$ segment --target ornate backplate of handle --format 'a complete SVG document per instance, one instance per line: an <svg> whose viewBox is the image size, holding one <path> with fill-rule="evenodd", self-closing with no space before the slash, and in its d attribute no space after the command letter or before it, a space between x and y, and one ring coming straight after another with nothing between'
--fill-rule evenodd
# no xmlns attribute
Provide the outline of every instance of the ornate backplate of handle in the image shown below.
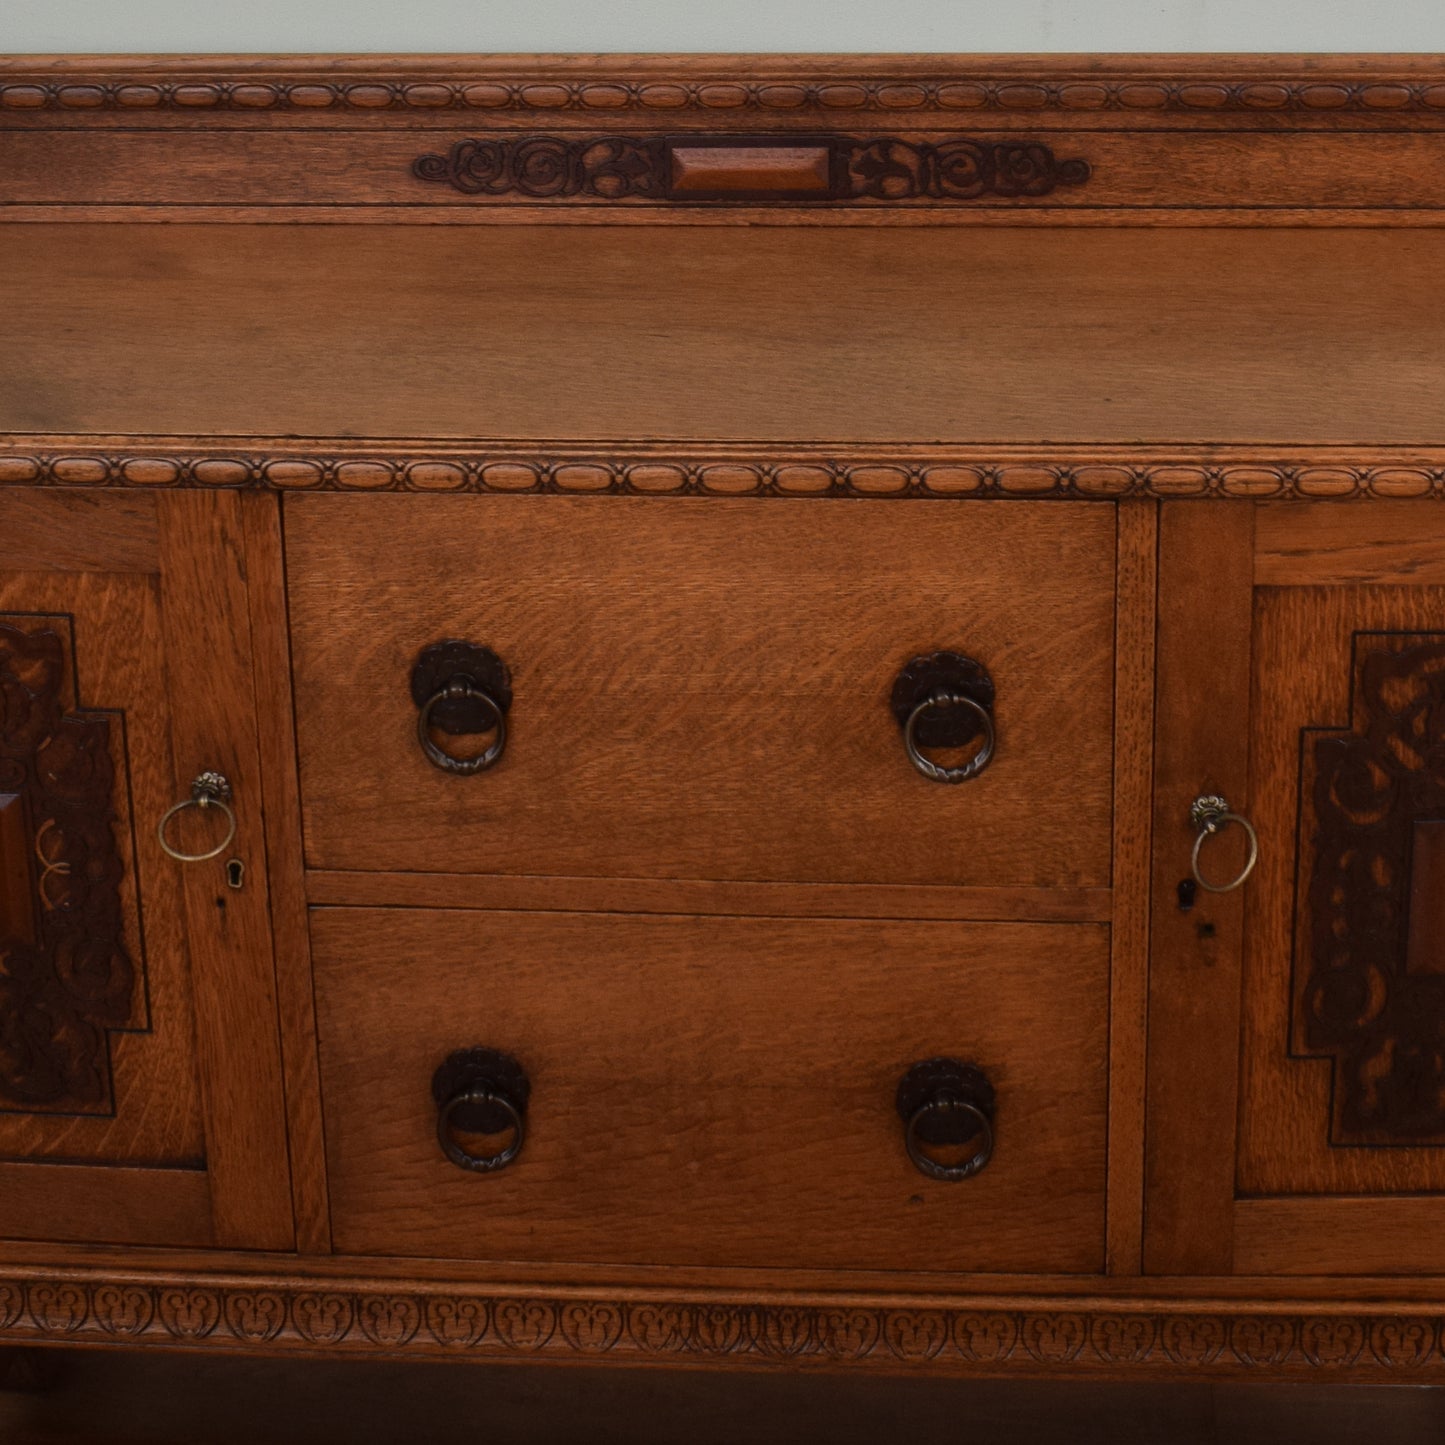
<svg viewBox="0 0 1445 1445"><path fill-rule="evenodd" d="M437 1141L445 1157L458 1168L475 1173L490 1173L506 1167L518 1157L525 1140L527 1110L531 1091L529 1076L515 1058L499 1050L478 1046L454 1051L435 1071L432 1082L432 1095L437 1108ZM490 1146L477 1147L478 1137L503 1140Z"/></svg>
<svg viewBox="0 0 1445 1445"><path fill-rule="evenodd" d="M934 1179L953 1182L969 1179L987 1166L994 1152L996 1095L992 1082L978 1065L943 1056L914 1063L899 1081L894 1104L904 1127L904 1149L916 1169Z"/></svg>
<svg viewBox="0 0 1445 1445"><path fill-rule="evenodd" d="M417 740L427 760L438 770L467 777L491 768L501 759L507 744L507 716L513 700L509 668L491 648L461 640L447 640L427 646L418 657L410 677L410 694L417 708ZM455 736L492 734L491 740L479 751L463 757L448 751L435 740L438 733Z"/></svg>
<svg viewBox="0 0 1445 1445"><path fill-rule="evenodd" d="M890 698L890 708L901 730L905 753L916 771L929 780L949 784L962 783L977 776L990 764L997 740L994 714L996 688L986 666L961 653L939 651L913 657L898 674ZM927 755L931 750L968 748L972 744L973 752L964 761L947 767Z"/></svg>

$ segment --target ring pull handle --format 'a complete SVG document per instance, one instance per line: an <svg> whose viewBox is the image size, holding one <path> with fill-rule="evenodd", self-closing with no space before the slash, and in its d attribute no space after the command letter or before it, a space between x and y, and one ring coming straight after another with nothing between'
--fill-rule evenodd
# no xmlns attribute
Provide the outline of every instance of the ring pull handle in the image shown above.
<svg viewBox="0 0 1445 1445"><path fill-rule="evenodd" d="M232 788L227 778L221 773L208 770L197 776L192 782L190 796L166 810L157 824L157 838L162 849L170 858L183 863L203 862L218 856L228 848L236 835L238 821L230 804ZM204 814L216 809L226 820L226 833L215 846L204 852L189 853L177 848L168 840L167 831L172 819L191 808L197 808Z"/></svg>
<svg viewBox="0 0 1445 1445"><path fill-rule="evenodd" d="M929 780L947 784L959 784L977 776L991 762L997 741L994 717L995 687L989 672L981 663L961 653L941 651L912 658L897 675L889 705L902 731L905 753L916 771ZM964 763L948 767L927 756L926 750L966 748L972 744L975 750Z"/></svg>
<svg viewBox="0 0 1445 1445"><path fill-rule="evenodd" d="M1191 804L1189 818L1197 833L1191 855L1191 871L1198 886L1211 893L1225 893L1240 888L1253 872L1259 857L1258 836L1252 824L1243 815L1233 812L1225 798L1218 795L1201 795ZM1207 839L1225 829L1231 824L1238 825L1246 835L1248 850L1246 860L1236 876L1224 883L1210 882L1204 875L1200 867L1201 852Z"/></svg>
<svg viewBox="0 0 1445 1445"><path fill-rule="evenodd" d="M430 645L420 653L410 675L410 691L418 711L417 739L427 760L437 769L459 776L475 775L492 767L501 759L507 743L507 716L512 700L510 672L493 649L460 640L448 640ZM446 750L435 740L438 733L454 736L492 734L492 739L479 753L460 757Z"/></svg>
<svg viewBox="0 0 1445 1445"><path fill-rule="evenodd" d="M913 1064L899 1082L895 1101L897 1111L904 1124L904 1146L910 1160L920 1172L934 1179L953 1182L971 1178L989 1164L994 1148L995 1089L980 1067L950 1058L934 1058Z"/></svg>
<svg viewBox="0 0 1445 1445"><path fill-rule="evenodd" d="M437 1108L437 1140L448 1161L469 1172L488 1173L503 1169L519 1155L525 1139L530 1080L520 1064L508 1054L483 1046L454 1051L437 1069L432 1080L432 1095ZM466 1136L483 1136L504 1141L497 1145L477 1148L468 1143Z"/></svg>

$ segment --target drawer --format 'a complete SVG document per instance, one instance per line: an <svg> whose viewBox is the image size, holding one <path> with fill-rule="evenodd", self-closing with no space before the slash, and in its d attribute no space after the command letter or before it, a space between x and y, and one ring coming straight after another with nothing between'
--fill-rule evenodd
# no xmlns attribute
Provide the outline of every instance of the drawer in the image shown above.
<svg viewBox="0 0 1445 1445"><path fill-rule="evenodd" d="M334 1242L343 1253L510 1260L965 1271L1095 1271L1103 1266L1108 932L1102 925L978 924L328 908L312 913L319 1037ZM907 1157L896 1089L911 1064L940 1056L980 1067L995 1089L993 1156L964 1181L927 1178ZM528 1079L524 1142L515 1160L492 1173L471 1173L447 1160L438 1141L434 1073L455 1052L479 1046L509 1054ZM514 1138L500 1125L490 1150Z"/></svg>
<svg viewBox="0 0 1445 1445"><path fill-rule="evenodd" d="M316 869L983 886L1108 886L1110 861L1114 509L1087 503L318 494L286 497L286 531L307 860ZM911 659L944 649L982 664L995 687L996 750L988 767L958 786L928 780L910 763L892 700L897 676ZM505 752L488 770L458 777L429 762L420 742L412 672L424 648L448 638L491 649L510 672ZM436 737L450 751L488 741Z"/></svg>

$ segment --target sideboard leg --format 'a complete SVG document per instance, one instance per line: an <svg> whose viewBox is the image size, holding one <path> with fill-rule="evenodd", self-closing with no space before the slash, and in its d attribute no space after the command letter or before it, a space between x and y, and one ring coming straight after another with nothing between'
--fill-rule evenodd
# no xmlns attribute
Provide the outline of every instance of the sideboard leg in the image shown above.
<svg viewBox="0 0 1445 1445"><path fill-rule="evenodd" d="M64 1358L60 1350L17 1347L0 1348L0 1392L20 1394L40 1394L49 1392L59 1385L64 1375Z"/></svg>

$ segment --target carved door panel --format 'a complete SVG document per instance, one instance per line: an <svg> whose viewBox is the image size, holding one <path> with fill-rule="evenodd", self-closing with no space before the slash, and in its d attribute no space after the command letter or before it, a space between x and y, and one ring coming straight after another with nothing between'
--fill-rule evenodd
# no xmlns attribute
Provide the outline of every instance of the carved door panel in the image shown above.
<svg viewBox="0 0 1445 1445"><path fill-rule="evenodd" d="M1166 507L1162 529L1150 1034L1147 1267L1158 1272L1416 1273L1445 1271L1445 516L1427 503ZM1192 799L1218 793L1258 834L1258 864L1242 888L1215 894L1191 882ZM1225 884L1248 862L1246 827L1227 821L1205 836L1198 855L1205 882Z"/></svg>
<svg viewBox="0 0 1445 1445"><path fill-rule="evenodd" d="M293 1241L265 879L242 509L266 499L190 493L139 495L0 491L0 1238L289 1248ZM202 862L182 863L165 854L156 833L160 817L208 767L231 783L236 834L224 851ZM166 837L180 852L208 852L228 831L223 810L192 808L172 818ZM227 882L233 859L243 869L239 890Z"/></svg>

